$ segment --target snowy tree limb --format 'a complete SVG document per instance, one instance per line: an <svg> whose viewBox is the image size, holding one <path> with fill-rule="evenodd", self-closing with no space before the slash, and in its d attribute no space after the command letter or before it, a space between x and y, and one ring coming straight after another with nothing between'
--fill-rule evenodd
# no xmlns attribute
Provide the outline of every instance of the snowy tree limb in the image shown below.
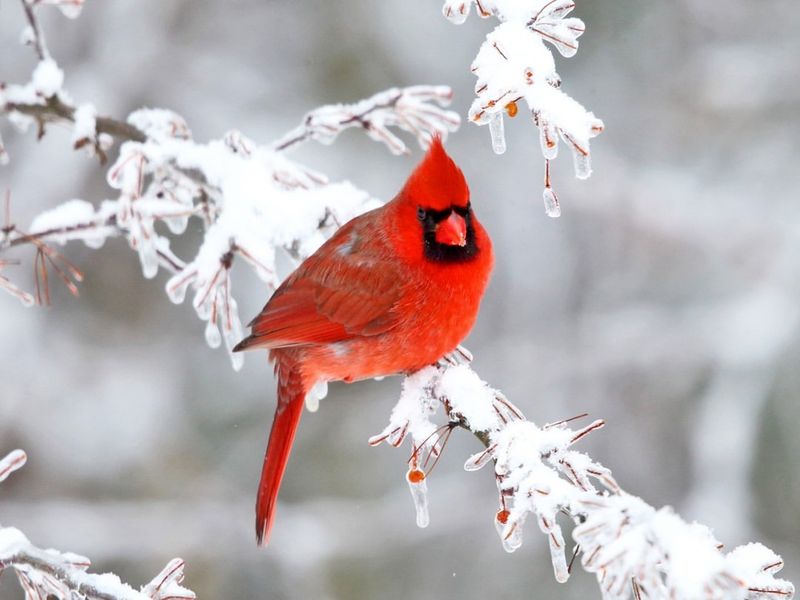
<svg viewBox="0 0 800 600"><path fill-rule="evenodd" d="M406 378L401 396L384 431L368 440L372 446L386 441L397 447L410 435L413 448L406 477L417 512L418 526L428 525L427 481L454 427L460 426L474 433L486 448L465 461L465 469L471 472L493 462L500 506L493 518L504 548L511 553L522 545L524 523L530 516L547 537L556 580L567 582L573 559L580 553L583 569L596 575L604 599L670 600L676 598L769 599L794 597L794 585L774 576L783 566L782 558L761 544L749 544L725 553L706 526L686 523L668 507L656 509L621 489L605 466L571 447L605 423L599 419L578 430L570 429L571 419L538 427L498 391L485 384L464 362L449 357L438 366L429 367ZM567 546L558 518L562 515L575 524L571 535L577 545L568 561ZM432 419L440 406L444 409L446 423L438 427Z"/></svg>
<svg viewBox="0 0 800 600"><path fill-rule="evenodd" d="M459 115L443 108L451 100L451 89L439 85L389 89L354 104L324 106L307 114L302 124L271 145L259 146L236 130L206 144L193 141L189 127L180 115L165 109L144 109L133 112L124 121L98 116L93 104L75 105L63 88L64 74L46 51L38 52L39 61L28 83L0 87L0 111L23 129L34 122L43 136L46 123L57 121L72 123L74 148L85 148L104 162L114 138L122 142L117 159L107 172L107 182L117 195L97 205L76 198L38 216L25 231L11 222L9 208L0 235L0 251L27 244L35 247L35 295L30 295L0 275L0 288L18 297L24 305L49 303L49 272L53 271L75 296L83 274L52 246L77 239L97 249L110 237L124 237L139 257L145 278L155 277L161 266L174 275L165 286L171 301L182 302L189 287L195 290L193 305L199 317L206 322L205 337L211 347L225 344L229 351L242 335L230 274L235 258L241 258L272 288L279 283L275 268L276 252L282 249L297 261L309 255L341 224L380 203L348 182L330 183L326 176L285 158L281 152L311 138L329 144L345 129L359 125L372 138L385 144L395 155L409 150L392 129L410 132L422 147L435 135L444 136L459 126ZM207 231L194 259L183 261L170 250L170 238L154 227L162 221L174 236L183 234L190 218L199 219ZM36 49L47 47L31 3L23 0L29 24L29 40ZM241 367L243 357L229 352L234 368Z"/></svg>
<svg viewBox="0 0 800 600"><path fill-rule="evenodd" d="M572 151L576 176L581 179L589 178L591 171L589 140L603 131L603 122L562 90L553 55L547 44L553 45L564 58L574 56L578 49L578 38L585 32L585 24L579 19L567 16L576 6L572 0L444 0L443 13L452 23L461 24L466 20L474 3L481 18L496 17L501 23L487 36L470 68L477 78L475 88L476 98L469 111L469 119L479 125L488 125L494 151L499 154L505 153L504 113L513 119L519 112L518 102L524 101L528 106L534 124L538 127L541 147L545 162L545 171L543 197L546 213L553 218L561 215L561 207L550 178L550 161L557 156L560 137Z"/></svg>
<svg viewBox="0 0 800 600"><path fill-rule="evenodd" d="M71 553L64 553L51 549L43 550L33 545L17 528L0 526L0 573L5 569L13 569L28 600L50 598L61 600L72 600L79 598L90 600L194 600L195 594L181 585L184 577L184 561L178 558L171 560L160 573L138 591L121 581L117 576L110 573L96 574L86 572L91 564L87 558ZM26 461L25 452L16 449L0 461L0 483L11 473L22 467Z"/></svg>

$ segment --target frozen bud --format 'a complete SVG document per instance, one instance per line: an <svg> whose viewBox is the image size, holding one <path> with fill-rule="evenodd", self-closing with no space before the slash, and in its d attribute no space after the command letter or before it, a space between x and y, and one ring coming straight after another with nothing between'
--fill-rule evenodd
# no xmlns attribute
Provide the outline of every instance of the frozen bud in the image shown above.
<svg viewBox="0 0 800 600"><path fill-rule="evenodd" d="M416 513L416 523L418 527L423 528L428 527L430 519L429 516L426 478L424 472L415 467L409 470L406 477L415 507Z"/></svg>

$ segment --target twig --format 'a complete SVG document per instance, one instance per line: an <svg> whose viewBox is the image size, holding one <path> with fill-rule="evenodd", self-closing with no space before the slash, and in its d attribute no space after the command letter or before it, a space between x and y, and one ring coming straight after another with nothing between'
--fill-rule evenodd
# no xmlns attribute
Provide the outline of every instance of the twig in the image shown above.
<svg viewBox="0 0 800 600"><path fill-rule="evenodd" d="M65 121L74 122L75 108L67 104L56 95L47 99L45 104L32 104L8 103L3 107L6 112L18 112L33 117L38 123ZM108 117L97 117L96 122L97 133L105 133L123 141L145 142L147 137L141 130L127 123Z"/></svg>
<svg viewBox="0 0 800 600"><path fill-rule="evenodd" d="M40 60L45 60L50 58L45 39L40 25L34 11L32 4L27 0L20 0L22 4L25 15L33 34L32 40L34 48Z"/></svg>

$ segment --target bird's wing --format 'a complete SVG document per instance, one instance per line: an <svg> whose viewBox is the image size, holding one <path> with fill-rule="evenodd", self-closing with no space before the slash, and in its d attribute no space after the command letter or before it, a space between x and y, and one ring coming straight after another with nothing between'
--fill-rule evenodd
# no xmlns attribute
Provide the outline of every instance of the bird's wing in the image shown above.
<svg viewBox="0 0 800 600"><path fill-rule="evenodd" d="M304 262L278 289L261 312L251 323L252 334L236 347L240 350L253 347L274 348L339 342L361 336L373 336L392 329L399 321L402 274L397 266L387 259L385 252L361 241L357 227L345 226L315 254Z"/></svg>

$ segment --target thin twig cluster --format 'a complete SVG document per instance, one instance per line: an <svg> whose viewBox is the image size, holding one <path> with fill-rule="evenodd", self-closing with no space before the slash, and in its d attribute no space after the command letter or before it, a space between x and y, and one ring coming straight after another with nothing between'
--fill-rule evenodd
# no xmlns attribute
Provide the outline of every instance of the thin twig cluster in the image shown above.
<svg viewBox="0 0 800 600"><path fill-rule="evenodd" d="M5 569L13 570L25 594L26 600L42 600L52 598L59 600L74 600L78 598L88 600L195 600L195 593L181 585L184 578L184 561L179 558L172 559L160 573L138 591L123 582L115 575L89 573L90 560L77 554L35 547L17 528L0 526L0 574ZM25 464L27 457L23 450L15 450L0 460L0 482Z"/></svg>

